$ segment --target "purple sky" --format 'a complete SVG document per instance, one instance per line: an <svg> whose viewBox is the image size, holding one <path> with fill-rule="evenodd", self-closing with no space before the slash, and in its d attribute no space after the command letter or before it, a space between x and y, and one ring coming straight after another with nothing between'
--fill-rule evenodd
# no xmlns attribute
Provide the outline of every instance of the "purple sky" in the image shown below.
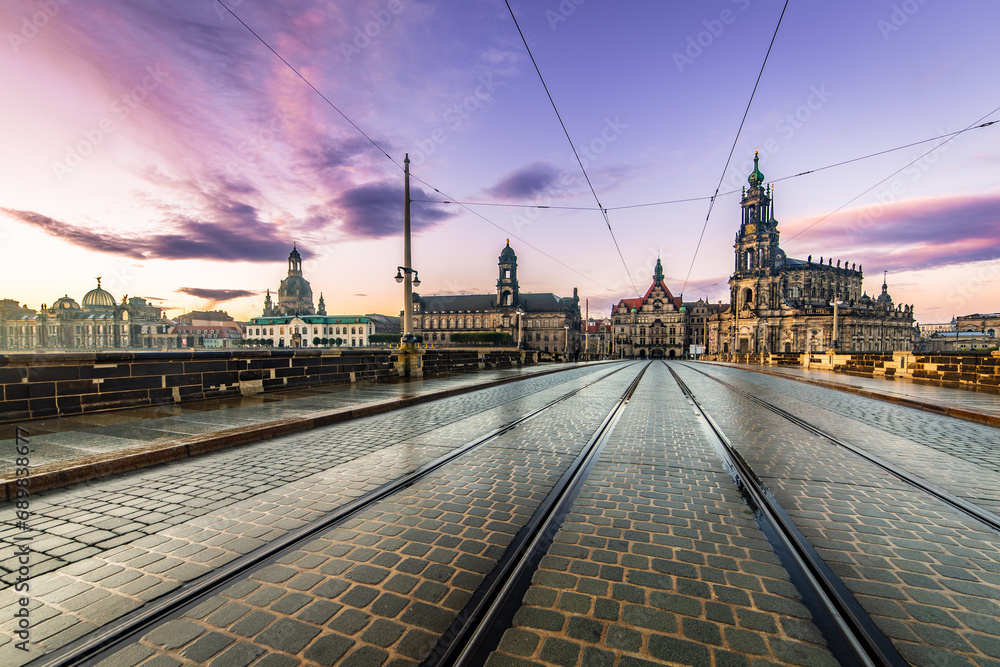
<svg viewBox="0 0 1000 667"><path fill-rule="evenodd" d="M493 0L441 3L406 0L352 2L232 0L228 5L337 107L328 104L220 5L204 0L101 2L94 0L8 0L0 6L5 102L0 130L0 261L5 297L36 308L67 293L79 300L98 277L117 296L154 296L171 313L216 306L241 319L260 314L265 289L277 290L293 241L303 255L305 275L332 313L399 312L402 295L392 276L402 260L402 159L410 153L413 200L465 201L479 216L455 204L413 203L413 266L420 271L422 294L493 291L497 256L508 237L518 255L521 290L569 294L578 286L593 315L607 314L612 303L648 288L657 255L662 257L669 287L686 298L725 299L739 217L738 194L720 195L692 268L709 201L646 205L712 195L720 177L783 3L763 0L653 1L514 0L510 3L615 231L627 272L504 3ZM775 205L783 247L791 257L824 256L864 265L868 293L879 291L884 270L895 302L913 304L922 323L1000 309L1000 124L967 132L935 149L941 140L796 178L790 176L1000 118L995 30L1000 23L1000 4L970 0L849 0L837 3L792 2L783 22L721 190L729 193L745 184L756 146L767 181L777 179Z"/></svg>

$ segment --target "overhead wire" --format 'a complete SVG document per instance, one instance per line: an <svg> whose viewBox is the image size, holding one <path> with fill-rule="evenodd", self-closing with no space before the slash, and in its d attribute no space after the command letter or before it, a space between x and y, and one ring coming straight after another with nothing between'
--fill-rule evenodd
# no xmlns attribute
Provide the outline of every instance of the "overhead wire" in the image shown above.
<svg viewBox="0 0 1000 667"><path fill-rule="evenodd" d="M240 23L275 56L322 99L363 136L380 152L401 170L405 168L398 162L379 144L293 66L275 49L229 7L221 0L215 0ZM520 237L464 205L459 204L468 211L551 260L610 292L610 289L588 276L573 268ZM446 196L439 190L412 173L411 177L442 195Z"/></svg>
<svg viewBox="0 0 1000 667"><path fill-rule="evenodd" d="M783 18L788 6L789 0L785 0L784 4L751 94L747 104L737 133L727 159L714 194L711 198L707 214L686 276L680 293L683 294L689 279L706 232L714 205L725 178L726 171L727 171L750 109L779 30Z"/></svg>
<svg viewBox="0 0 1000 667"><path fill-rule="evenodd" d="M552 96L520 26L508 0L504 0L506 5L517 30L549 100L575 156L588 185L599 207L629 280L637 296L639 294L613 231L607 211L602 205L587 171Z"/></svg>
<svg viewBox="0 0 1000 667"><path fill-rule="evenodd" d="M788 242L824 221L873 190L900 172L918 162L931 153L953 140L960 135L970 130L994 124L999 121L979 124L985 119L1000 111L1000 106L981 117L962 130L946 135L948 138L896 170L875 184L808 226L788 238Z"/></svg>

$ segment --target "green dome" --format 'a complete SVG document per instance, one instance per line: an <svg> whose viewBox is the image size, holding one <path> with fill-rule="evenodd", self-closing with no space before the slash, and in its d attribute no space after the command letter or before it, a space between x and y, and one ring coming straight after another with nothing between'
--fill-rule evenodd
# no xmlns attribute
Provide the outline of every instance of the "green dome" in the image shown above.
<svg viewBox="0 0 1000 667"><path fill-rule="evenodd" d="M763 182L765 177L758 167L759 155L757 151L755 151L754 164L754 171L748 176L748 181L752 187L757 187Z"/></svg>
<svg viewBox="0 0 1000 667"><path fill-rule="evenodd" d="M638 311L636 307L633 307L631 310L631 314L636 314Z"/></svg>

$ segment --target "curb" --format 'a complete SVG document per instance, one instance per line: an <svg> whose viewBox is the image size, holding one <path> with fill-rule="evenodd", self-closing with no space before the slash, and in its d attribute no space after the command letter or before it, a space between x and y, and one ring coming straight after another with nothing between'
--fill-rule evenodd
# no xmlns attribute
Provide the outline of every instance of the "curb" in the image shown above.
<svg viewBox="0 0 1000 667"><path fill-rule="evenodd" d="M97 455L39 466L33 474L21 478L0 477L3 490L0 501L10 501L16 497L19 481L27 480L20 485L33 493L55 489L77 483L92 481L113 475L128 472L289 434L378 414L475 391L570 370L566 368L554 368L514 377L501 378L484 383L446 389L352 407L341 408L208 433Z"/></svg>
<svg viewBox="0 0 1000 667"><path fill-rule="evenodd" d="M864 389L843 383L807 378L801 378L786 374L748 366L724 364L729 367L743 369L762 374L786 379L853 394L876 400L897 404L941 415L960 419L994 427L1000 428L1000 416L989 415L959 408L951 408L935 403L899 396L881 393L868 389Z"/></svg>

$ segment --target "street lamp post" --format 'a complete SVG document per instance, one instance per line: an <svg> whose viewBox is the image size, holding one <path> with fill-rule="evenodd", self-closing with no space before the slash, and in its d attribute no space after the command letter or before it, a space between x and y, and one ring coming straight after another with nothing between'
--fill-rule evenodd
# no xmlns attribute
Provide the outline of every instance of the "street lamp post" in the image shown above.
<svg viewBox="0 0 1000 667"><path fill-rule="evenodd" d="M839 301L838 296L835 296L831 303L833 307L833 322L831 346L831 352L837 350L839 337L838 334L838 306L843 304L843 302Z"/></svg>
<svg viewBox="0 0 1000 667"><path fill-rule="evenodd" d="M523 348L522 331L522 319L525 312L519 305L515 312L517 316L518 320L517 346L518 350Z"/></svg>
<svg viewBox="0 0 1000 667"><path fill-rule="evenodd" d="M412 331L412 289L413 281L410 275L416 273L411 266L410 213L409 160L407 152L404 162L404 265L397 268L396 281L404 283L404 301L403 334L400 344L411 350L415 345L416 339Z"/></svg>
<svg viewBox="0 0 1000 667"><path fill-rule="evenodd" d="M568 337L569 325L564 325L565 332L564 349L564 361L568 361Z"/></svg>

